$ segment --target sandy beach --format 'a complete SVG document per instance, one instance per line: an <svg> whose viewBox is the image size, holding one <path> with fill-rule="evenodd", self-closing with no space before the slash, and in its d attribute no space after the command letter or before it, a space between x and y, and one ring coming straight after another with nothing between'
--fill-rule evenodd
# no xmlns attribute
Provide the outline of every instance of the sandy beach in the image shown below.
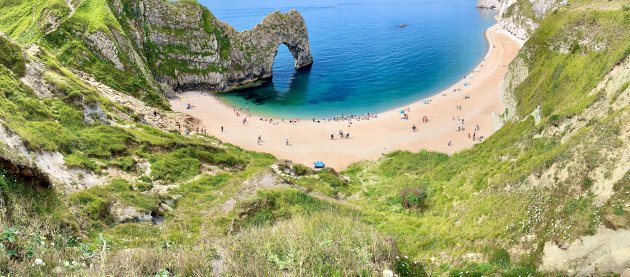
<svg viewBox="0 0 630 277"><path fill-rule="evenodd" d="M495 25L486 31L486 36L489 43L489 50L484 59L469 75L451 87L429 98L421 99L414 103L378 114L377 118L314 122L310 119L292 123L289 119L273 118L270 123L269 118L255 115L247 116L247 111L236 110L217 99L214 95L202 92L185 92L170 101L173 110L187 114L200 119L208 134L248 150L270 153L281 159L285 159L311 166L316 161L323 161L329 167L341 170L357 161L377 159L386 153L398 150L419 151L423 149L451 154L471 147L494 133L493 114L500 114L504 108L500 98L500 86L508 65L516 56L522 44L500 30ZM349 133L349 139L340 138L340 131L344 132L344 137ZM400 113L403 109L407 116ZM331 133L335 137L331 141ZM416 131L411 127L416 126ZM258 141L259 135L262 141Z"/></svg>

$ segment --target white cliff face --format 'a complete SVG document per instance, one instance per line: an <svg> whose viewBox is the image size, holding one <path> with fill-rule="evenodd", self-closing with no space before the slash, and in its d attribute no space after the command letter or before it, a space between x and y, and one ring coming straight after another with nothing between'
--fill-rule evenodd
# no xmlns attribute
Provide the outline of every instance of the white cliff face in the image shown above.
<svg viewBox="0 0 630 277"><path fill-rule="evenodd" d="M527 40L532 33L539 27L538 23L549 13L563 6L567 5L567 0L526 0L522 1L512 0L478 0L477 7L482 8L494 8L498 9L500 17L499 26L517 38L523 40Z"/></svg>
<svg viewBox="0 0 630 277"><path fill-rule="evenodd" d="M477 4L477 8L484 8L491 9L495 9L500 7L500 1L498 0L478 0Z"/></svg>

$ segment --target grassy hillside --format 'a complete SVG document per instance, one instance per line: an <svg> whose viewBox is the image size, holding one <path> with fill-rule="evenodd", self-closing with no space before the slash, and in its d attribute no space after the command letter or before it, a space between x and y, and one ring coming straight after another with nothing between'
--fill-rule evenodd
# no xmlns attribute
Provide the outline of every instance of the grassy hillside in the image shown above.
<svg viewBox="0 0 630 277"><path fill-rule="evenodd" d="M118 53L127 71L115 70L116 65L90 49L76 32L101 32L108 37L127 34L125 25L118 24L109 1L78 0L72 16L65 2L43 1L29 6L19 1L3 2L0 28L18 44L0 36L0 90L0 120L3 126L20 137L30 154L58 153L64 156L65 167L102 178L102 184L79 189L54 186L35 175L17 174L4 141L0 152L5 169L0 172L0 275L23 276L75 275L118 276L203 276L216 275L371 276L390 269L400 276L448 275L457 276L557 276L567 272L540 272L544 243L567 244L583 236L596 234L601 225L617 230L630 228L630 173L626 170L630 143L630 92L624 66L611 71L616 65L629 65L630 12L619 5L601 10L593 9L593 1L573 1L572 5L546 17L518 56L528 70L523 82L512 90L518 116L483 143L453 156L429 152L394 152L376 161L359 162L339 174L333 170L315 171L305 167L276 160L270 155L245 151L202 134L184 135L151 127L131 108L110 100L68 68L83 68L114 88L159 107L163 100L136 71L130 56ZM45 27L49 13L68 17L50 34ZM44 82L48 91L30 88L19 78L26 75ZM528 115L540 105L541 122ZM28 67L42 67L39 73L27 72ZM24 49L36 41L40 49Z"/></svg>
<svg viewBox="0 0 630 277"><path fill-rule="evenodd" d="M541 27L526 44L519 55L529 67L529 75L514 92L521 121L509 123L486 141L470 150L449 157L423 152L415 154L405 152L390 154L376 163L360 163L346 171L363 190L362 196L354 203L363 207L366 219L386 233L393 234L401 250L421 260L440 260L446 264L455 263L470 253L481 253L487 263L463 263L461 268L439 268L453 273L459 271L478 272L484 275L499 271L506 275L531 272L540 261L543 243L549 241L571 241L581 236L594 234L598 226L607 224L607 218L628 218L628 197L618 190L627 180L621 177L614 195L626 200L608 200L603 207L595 203L597 184L613 177L613 171L624 166L615 163L619 157L611 153L629 146L623 130L628 128L629 112L627 98L620 100L618 96L628 94L627 81L612 93L595 86L606 80L605 75L630 54L630 33L626 32L630 13L624 10L608 11L583 10L578 7L553 14L543 21ZM426 192L427 198L421 207L406 210L401 204L402 192L407 188L417 188ZM491 262L494 253L505 250L511 254L514 272ZM542 122L538 125L528 116L538 105L542 106ZM594 181L593 171L600 171L608 177ZM570 42L569 51L563 51L555 45ZM540 181L541 175L551 175L547 185ZM610 205L617 205L617 215L610 211ZM576 119L585 123L566 126ZM624 223L614 228L628 228Z"/></svg>

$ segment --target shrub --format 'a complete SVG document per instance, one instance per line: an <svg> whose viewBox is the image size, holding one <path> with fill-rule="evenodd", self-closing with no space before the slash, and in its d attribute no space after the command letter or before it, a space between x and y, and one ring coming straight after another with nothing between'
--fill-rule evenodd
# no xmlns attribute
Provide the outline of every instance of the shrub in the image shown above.
<svg viewBox="0 0 630 277"><path fill-rule="evenodd" d="M234 223L236 229L267 225L272 224L282 219L286 219L298 215L308 216L324 210L329 211L333 211L339 214L345 212L335 205L313 197L307 194L293 189L287 188L285 189L274 189L258 191L256 198L242 203L240 207L241 212L238 219Z"/></svg>
<svg viewBox="0 0 630 277"><path fill-rule="evenodd" d="M331 186L332 188L337 189L343 187L347 185L346 181L339 177L338 173L336 172L332 169L325 169L321 171L320 171L318 175L320 179L321 180Z"/></svg>
<svg viewBox="0 0 630 277"><path fill-rule="evenodd" d="M401 203L404 208L420 208L424 207L427 196L426 192L421 188L406 188L401 191L400 195Z"/></svg>
<svg viewBox="0 0 630 277"><path fill-rule="evenodd" d="M296 175L299 176L305 176L312 175L314 172L315 171L310 168L301 164L294 164L293 167L293 169Z"/></svg>
<svg viewBox="0 0 630 277"><path fill-rule="evenodd" d="M116 166L123 170L128 172L135 168L136 163L135 159L133 157L125 156L126 157L121 157L112 162L112 165Z"/></svg>
<svg viewBox="0 0 630 277"><path fill-rule="evenodd" d="M421 277L428 276L427 272L425 271L424 266L420 263L416 262L412 262L409 258L405 256L406 257L397 257L394 262L394 272L400 277Z"/></svg>
<svg viewBox="0 0 630 277"><path fill-rule="evenodd" d="M489 262L494 265L501 268L507 268L511 265L510 256L506 249L495 249L491 255Z"/></svg>
<svg viewBox="0 0 630 277"><path fill-rule="evenodd" d="M75 204L79 206L84 214L90 219L97 221L107 221L111 216L109 212L109 208L111 204L110 197L108 193L104 189L100 187L94 187L96 188L86 189L75 193L70 196L70 200Z"/></svg>

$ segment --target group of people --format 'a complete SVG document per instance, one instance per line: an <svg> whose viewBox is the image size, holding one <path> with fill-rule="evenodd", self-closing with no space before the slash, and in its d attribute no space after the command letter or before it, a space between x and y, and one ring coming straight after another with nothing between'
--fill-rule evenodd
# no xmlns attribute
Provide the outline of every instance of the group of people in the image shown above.
<svg viewBox="0 0 630 277"><path fill-rule="evenodd" d="M350 137L350 133L348 133L350 132L346 133L345 134L343 130L339 130L338 135L339 133L339 138L342 139L349 139ZM331 134L330 136L331 140L334 140L334 134Z"/></svg>
<svg viewBox="0 0 630 277"><path fill-rule="evenodd" d="M204 127L196 127L195 133L200 134L205 134L207 133L207 129ZM186 127L182 133L186 135L190 135L193 131L193 130L187 128ZM181 128L178 123L178 128L180 131L181 133Z"/></svg>
<svg viewBox="0 0 630 277"><path fill-rule="evenodd" d="M351 125L353 120L359 121L364 120L368 120L378 118L378 114L374 114L369 113L362 115L340 115L329 118L325 118L319 119L314 118L311 120L315 123L328 122L335 122L348 121Z"/></svg>
<svg viewBox="0 0 630 277"><path fill-rule="evenodd" d="M257 139L257 144L260 145L264 142L262 138L262 135L259 135ZM290 143L288 138L286 138L285 141L285 146L290 146Z"/></svg>

